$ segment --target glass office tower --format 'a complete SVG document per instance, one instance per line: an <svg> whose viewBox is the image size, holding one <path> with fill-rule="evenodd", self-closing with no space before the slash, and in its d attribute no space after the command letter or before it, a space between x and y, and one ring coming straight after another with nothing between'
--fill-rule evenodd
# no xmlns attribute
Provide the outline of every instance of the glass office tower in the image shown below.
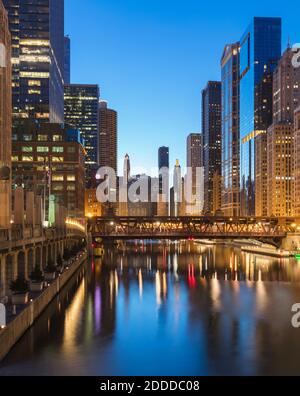
<svg viewBox="0 0 300 396"><path fill-rule="evenodd" d="M100 91L98 85L71 84L65 86L65 123L75 128L80 130L81 134L85 141L86 157L86 170L87 186L91 186L95 180L95 174L98 169L99 161L99 101Z"/></svg>
<svg viewBox="0 0 300 396"><path fill-rule="evenodd" d="M239 216L240 195L239 178L239 153L240 145L239 122L239 43L226 45L221 59L222 77L222 177L221 204L222 210L226 216Z"/></svg>
<svg viewBox="0 0 300 396"><path fill-rule="evenodd" d="M242 37L240 41L240 150L240 162L241 214L250 216L255 215L256 181L257 171L256 150L256 143L260 135L265 135L270 121L270 114L272 114L272 104L269 99L272 87L270 76L274 70L278 61L281 56L281 18L261 18L255 17ZM265 152L263 145L267 143L260 137L259 148L260 154ZM265 94L266 98L260 96ZM264 161L263 157L260 161Z"/></svg>
<svg viewBox="0 0 300 396"><path fill-rule="evenodd" d="M62 123L64 119L64 96L63 85L64 63L64 0L4 0L4 4L8 12L10 29L12 37L12 53L13 75L12 87L13 91L13 118L34 118L42 121Z"/></svg>

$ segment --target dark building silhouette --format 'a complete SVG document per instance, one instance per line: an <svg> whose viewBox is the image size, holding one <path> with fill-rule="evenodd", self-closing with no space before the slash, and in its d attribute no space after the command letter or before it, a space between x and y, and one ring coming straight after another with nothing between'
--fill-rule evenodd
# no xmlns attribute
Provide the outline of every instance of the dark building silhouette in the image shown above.
<svg viewBox="0 0 300 396"><path fill-rule="evenodd" d="M209 81L206 87L202 92L202 122L203 144L204 177L204 212L208 213L212 213L216 207L221 205L221 202L214 204L213 201L214 177L217 173L220 181L221 171L221 82L217 81Z"/></svg>

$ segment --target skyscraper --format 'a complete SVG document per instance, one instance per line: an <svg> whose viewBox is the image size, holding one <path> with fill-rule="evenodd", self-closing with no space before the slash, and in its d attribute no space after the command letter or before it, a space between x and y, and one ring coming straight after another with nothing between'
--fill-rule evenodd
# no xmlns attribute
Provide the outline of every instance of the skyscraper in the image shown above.
<svg viewBox="0 0 300 396"><path fill-rule="evenodd" d="M70 84L71 80L71 41L69 36L65 36L64 39L64 83L66 84Z"/></svg>
<svg viewBox="0 0 300 396"><path fill-rule="evenodd" d="M202 135L199 133L193 133L188 136L187 141L187 164L188 172L192 172L191 173L192 180L186 180L186 182L191 182L191 192L195 198L193 203L189 202L186 206L186 213L190 215L201 215L203 210L203 196L204 192L203 183L204 182L203 177L203 161L202 156L203 150Z"/></svg>
<svg viewBox="0 0 300 396"><path fill-rule="evenodd" d="M4 4L8 10L10 29L12 36L12 53L13 75L12 87L13 97L13 118L34 118L42 121L63 123L64 117L64 96L63 85L64 63L64 0L4 0Z"/></svg>
<svg viewBox="0 0 300 396"><path fill-rule="evenodd" d="M281 18L262 18L254 17L250 25L240 40L240 162L240 186L241 192L240 199L242 215L255 215L258 211L265 210L266 206L262 206L266 195L266 131L272 121L272 81L271 76L281 55ZM260 190L259 192L256 183L259 179ZM258 204L257 206L255 196L258 196Z"/></svg>
<svg viewBox="0 0 300 396"><path fill-rule="evenodd" d="M158 168L160 169L164 167L167 168L169 168L169 147L168 147L163 146L159 148L158 153Z"/></svg>
<svg viewBox="0 0 300 396"><path fill-rule="evenodd" d="M280 60L273 76L273 124L268 128L267 137L267 158L267 171L268 181L267 185L268 199L268 216L272 215L280 217L293 216L294 212L294 113L300 102L300 68L293 67L292 60L294 53L291 48L287 48Z"/></svg>
<svg viewBox="0 0 300 396"><path fill-rule="evenodd" d="M99 167L109 167L115 170L117 175L117 138L118 116L116 111L108 108L106 101L100 101L99 104Z"/></svg>
<svg viewBox="0 0 300 396"><path fill-rule="evenodd" d="M1 204L0 217L0 228L4 228L6 229L10 227L11 213L11 140L12 136L11 131L11 116L12 112L11 103L11 39L8 22L7 13L3 5L2 0L0 0L0 200Z"/></svg>
<svg viewBox="0 0 300 396"><path fill-rule="evenodd" d="M99 108L99 89L98 85L68 84L65 87L65 123L75 128L80 130L81 134L85 141L86 157L86 171L87 185L89 186L93 183L99 162Z"/></svg>
<svg viewBox="0 0 300 396"><path fill-rule="evenodd" d="M223 213L227 216L239 216L239 196L240 192L239 183L239 146L240 148L239 122L239 43L226 45L221 59L222 77L222 178L221 201L221 206Z"/></svg>
<svg viewBox="0 0 300 396"><path fill-rule="evenodd" d="M220 177L221 175L221 82L217 81L209 81L206 87L202 92L202 123L203 145L204 177L204 211L207 213L213 213L213 181L215 173ZM219 206L222 204L219 201Z"/></svg>
<svg viewBox="0 0 300 396"><path fill-rule="evenodd" d="M157 216L168 216L169 212L169 147L161 146L158 151L158 159L159 179L159 183L157 205ZM165 182L165 186L164 185ZM164 190L165 187L165 191Z"/></svg>

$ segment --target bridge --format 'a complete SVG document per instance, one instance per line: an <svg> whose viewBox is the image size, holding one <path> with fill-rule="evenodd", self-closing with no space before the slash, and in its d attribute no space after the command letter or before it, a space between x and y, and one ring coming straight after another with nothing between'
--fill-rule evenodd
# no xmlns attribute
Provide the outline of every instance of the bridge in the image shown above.
<svg viewBox="0 0 300 396"><path fill-rule="evenodd" d="M190 238L201 239L255 239L280 245L280 241L290 233L300 232L300 220L289 218L275 218L241 217L237 218L209 216L201 216L199 217L128 217L94 218L89 220L88 225L88 231L94 239L186 239Z"/></svg>

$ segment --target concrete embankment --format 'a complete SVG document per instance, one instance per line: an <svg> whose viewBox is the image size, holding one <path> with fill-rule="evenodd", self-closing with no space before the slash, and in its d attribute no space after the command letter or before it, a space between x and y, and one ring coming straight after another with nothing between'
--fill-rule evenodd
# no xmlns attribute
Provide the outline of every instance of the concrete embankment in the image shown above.
<svg viewBox="0 0 300 396"><path fill-rule="evenodd" d="M0 330L0 361L6 356L11 349L24 334L33 324L55 297L63 288L81 266L87 259L87 253L84 253L82 257L77 260L66 270L58 277L34 300L12 321L4 329Z"/></svg>

